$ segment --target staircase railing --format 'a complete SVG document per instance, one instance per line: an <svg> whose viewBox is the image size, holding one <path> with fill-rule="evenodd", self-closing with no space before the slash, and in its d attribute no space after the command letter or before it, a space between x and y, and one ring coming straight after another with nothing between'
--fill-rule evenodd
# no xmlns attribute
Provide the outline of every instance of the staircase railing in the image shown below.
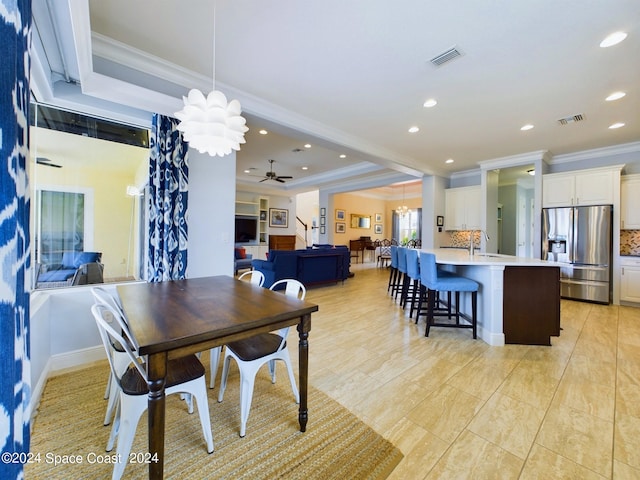
<svg viewBox="0 0 640 480"><path fill-rule="evenodd" d="M308 230L308 225L301 220L297 215L296 218L297 221L296 226L296 234L298 238L303 238L305 247L309 247L307 234ZM304 234L301 234L299 230L301 226L302 227L304 228Z"/></svg>

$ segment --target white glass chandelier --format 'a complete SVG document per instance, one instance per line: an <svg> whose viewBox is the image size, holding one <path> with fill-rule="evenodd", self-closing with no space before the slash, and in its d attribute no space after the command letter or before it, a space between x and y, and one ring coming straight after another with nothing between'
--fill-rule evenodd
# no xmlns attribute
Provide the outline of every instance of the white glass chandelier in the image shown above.
<svg viewBox="0 0 640 480"><path fill-rule="evenodd" d="M222 92L215 90L215 6L214 4L213 67L213 89L206 97L199 89L190 90L187 97L183 96L184 108L180 111L174 113L180 122L176 128L183 133L184 140L201 153L207 153L212 156L224 156L230 154L232 150L240 150L240 144L245 143L244 133L248 131L245 120L241 115L241 107L238 99L227 102L227 98Z"/></svg>
<svg viewBox="0 0 640 480"><path fill-rule="evenodd" d="M402 205L398 206L395 211L398 215L402 217L410 213L411 213L411 209L407 207L404 203L405 201L405 186L403 185Z"/></svg>

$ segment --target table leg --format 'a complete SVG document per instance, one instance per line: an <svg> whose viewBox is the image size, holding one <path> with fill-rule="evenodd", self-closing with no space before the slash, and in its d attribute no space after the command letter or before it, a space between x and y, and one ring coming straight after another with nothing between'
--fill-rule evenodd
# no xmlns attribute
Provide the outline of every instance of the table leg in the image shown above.
<svg viewBox="0 0 640 480"><path fill-rule="evenodd" d="M311 314L301 316L297 329L299 334L299 385L300 393L299 416L300 431L305 432L308 419L307 397L308 393L308 333L311 327Z"/></svg>
<svg viewBox="0 0 640 480"><path fill-rule="evenodd" d="M165 386L167 366L167 355L165 351L148 356L147 368L149 392L148 397L148 421L149 451L151 455L151 460L149 464L149 479L163 479L164 453L165 413Z"/></svg>

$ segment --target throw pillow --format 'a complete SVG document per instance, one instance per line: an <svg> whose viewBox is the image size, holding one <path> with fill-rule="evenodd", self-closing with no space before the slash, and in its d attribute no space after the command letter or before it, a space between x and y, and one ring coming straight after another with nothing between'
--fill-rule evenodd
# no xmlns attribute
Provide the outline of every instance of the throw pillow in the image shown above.
<svg viewBox="0 0 640 480"><path fill-rule="evenodd" d="M236 248L236 259L245 259L246 257L246 250L243 248Z"/></svg>

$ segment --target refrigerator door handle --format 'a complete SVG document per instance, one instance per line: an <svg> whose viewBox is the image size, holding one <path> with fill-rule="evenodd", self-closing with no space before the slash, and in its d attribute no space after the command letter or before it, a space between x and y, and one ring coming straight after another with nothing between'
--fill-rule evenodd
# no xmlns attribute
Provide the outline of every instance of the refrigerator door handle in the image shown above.
<svg viewBox="0 0 640 480"><path fill-rule="evenodd" d="M576 247L574 238L574 234L577 227L577 212L575 208L571 208L569 211L569 225L570 227L568 233L568 252L569 262L573 263L576 256Z"/></svg>

